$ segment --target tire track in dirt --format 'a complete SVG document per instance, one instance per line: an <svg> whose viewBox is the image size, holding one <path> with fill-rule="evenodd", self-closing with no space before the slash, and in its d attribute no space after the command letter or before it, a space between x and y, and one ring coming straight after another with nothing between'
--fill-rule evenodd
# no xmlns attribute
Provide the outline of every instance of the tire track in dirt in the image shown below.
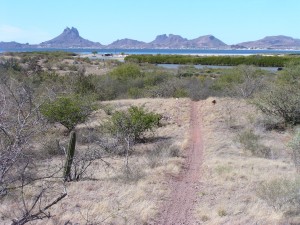
<svg viewBox="0 0 300 225"><path fill-rule="evenodd" d="M177 177L173 178L169 181L169 185L171 189L171 193L169 198L162 208L161 213L159 219L153 224L160 225L192 225L197 224L194 218L193 214L196 201L196 197L197 191L200 187L201 168L203 157L203 145L201 131L201 116L199 108L201 103L192 101L191 105L190 138L190 145L187 154L187 158L183 170Z"/></svg>

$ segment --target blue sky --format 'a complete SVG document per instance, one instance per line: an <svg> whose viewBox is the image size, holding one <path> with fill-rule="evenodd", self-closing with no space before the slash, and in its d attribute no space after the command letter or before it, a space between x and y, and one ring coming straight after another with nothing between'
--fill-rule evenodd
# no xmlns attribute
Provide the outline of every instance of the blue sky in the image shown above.
<svg viewBox="0 0 300 225"><path fill-rule="evenodd" d="M51 39L58 35L68 26L77 28L81 36L92 41L96 41L102 44L108 44L118 39L129 38L147 42L154 40L157 34L177 34L189 39L196 38L203 35L211 34L228 44L234 44L245 41L254 40L273 35L285 35L300 39L300 19L299 15L300 9L300 0L0 0L0 41L13 41L34 44Z"/></svg>

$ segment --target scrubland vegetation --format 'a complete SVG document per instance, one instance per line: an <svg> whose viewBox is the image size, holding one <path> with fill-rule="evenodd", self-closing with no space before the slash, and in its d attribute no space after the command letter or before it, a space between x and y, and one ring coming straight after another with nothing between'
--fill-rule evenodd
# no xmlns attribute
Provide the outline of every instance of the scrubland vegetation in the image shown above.
<svg viewBox="0 0 300 225"><path fill-rule="evenodd" d="M175 176L182 170L186 150L189 146L190 108L191 101L200 101L203 125L204 154L202 184L199 190L194 215L201 224L296 224L300 222L300 177L300 137L299 133L300 113L300 64L297 58L292 56L260 57L221 57L153 56L129 57L125 62L92 60L64 52L42 53L13 53L2 55L0 61L0 224L76 224L150 224L159 212L160 206L169 194L166 177ZM183 65L178 70L161 68L148 63L211 64L209 60L220 60L220 65L239 65L229 69L197 69L192 65ZM283 70L275 73L262 70L254 66L284 66Z"/></svg>

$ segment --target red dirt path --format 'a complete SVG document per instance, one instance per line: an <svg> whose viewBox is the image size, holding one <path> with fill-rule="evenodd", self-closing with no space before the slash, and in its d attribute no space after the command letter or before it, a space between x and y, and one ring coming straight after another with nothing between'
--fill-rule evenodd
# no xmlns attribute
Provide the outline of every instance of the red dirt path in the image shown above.
<svg viewBox="0 0 300 225"><path fill-rule="evenodd" d="M194 218L193 213L197 191L200 187L201 167L202 162L203 158L203 145L201 131L201 115L199 111L200 106L199 102L191 102L191 117L190 146L187 153L187 158L183 170L177 177L170 179L169 184L170 189L171 187L171 193L169 198L166 203L162 207L160 216L154 224L159 225L191 225L198 224Z"/></svg>

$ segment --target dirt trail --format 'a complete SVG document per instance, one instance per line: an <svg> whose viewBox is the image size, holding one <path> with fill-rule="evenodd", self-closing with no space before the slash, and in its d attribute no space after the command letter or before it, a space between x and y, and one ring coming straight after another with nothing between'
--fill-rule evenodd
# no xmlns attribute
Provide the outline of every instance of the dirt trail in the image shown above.
<svg viewBox="0 0 300 225"><path fill-rule="evenodd" d="M160 225L193 225L198 223L194 220L193 211L195 205L196 193L200 186L201 166L203 158L203 145L201 131L201 116L199 108L200 106L199 102L191 102L191 127L190 136L191 134L190 146L187 153L187 158L186 162L184 166L184 170L176 177L170 180L169 184L171 188L171 193L170 197L162 208L160 218L153 224Z"/></svg>

